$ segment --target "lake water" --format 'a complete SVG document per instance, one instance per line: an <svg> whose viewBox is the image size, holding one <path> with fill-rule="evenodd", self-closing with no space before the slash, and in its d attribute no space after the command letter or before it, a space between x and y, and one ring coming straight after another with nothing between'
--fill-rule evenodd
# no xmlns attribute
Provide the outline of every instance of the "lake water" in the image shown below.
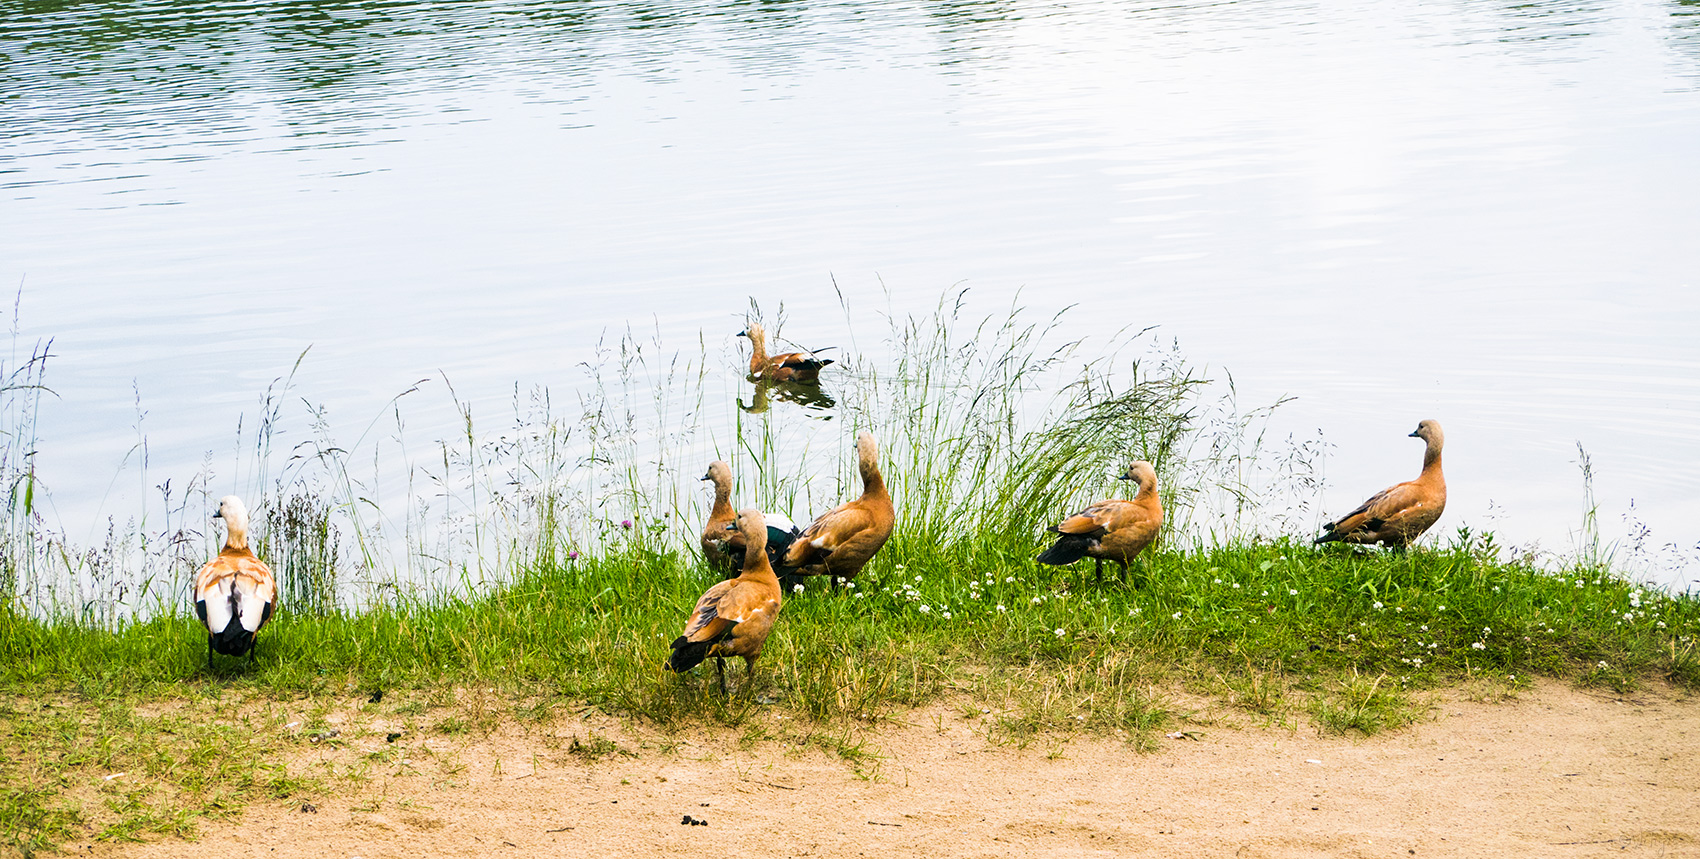
<svg viewBox="0 0 1700 859"><path fill-rule="evenodd" d="M926 312L964 285L978 311L997 314L1015 301L1042 318L1070 304L1065 334L1101 344L1144 326L1235 386L1243 405L1294 397L1273 419L1273 434L1330 443L1317 521L1418 470L1420 445L1404 436L1424 417L1445 424L1450 502L1439 529L1493 529L1505 543L1569 550L1584 510L1578 443L1592 455L1601 531L1643 575L1679 587L1700 574L1700 5L1691 0L1551 2L883 2L137 2L0 2L0 285L20 291L19 346L54 337L37 459L55 527L86 543L143 511L152 486L210 469L212 495L238 489L237 425L252 433L265 391L306 350L289 399L317 403L334 438L355 439L418 379L434 379L403 401L408 435L423 442L458 432L451 392L482 415L502 415L517 386L575 398L598 346L631 328L648 341L721 359L730 392L747 302L786 310L789 340L850 348L849 321ZM311 418L292 404L279 449L311 436Z"/></svg>

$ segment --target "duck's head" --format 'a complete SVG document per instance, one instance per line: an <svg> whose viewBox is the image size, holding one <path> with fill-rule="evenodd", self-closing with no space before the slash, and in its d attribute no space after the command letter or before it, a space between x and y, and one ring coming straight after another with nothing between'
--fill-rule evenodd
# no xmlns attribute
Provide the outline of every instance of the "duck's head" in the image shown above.
<svg viewBox="0 0 1700 859"><path fill-rule="evenodd" d="M233 547L241 548L246 546L246 536L249 525L248 511L238 496L228 495L222 498L213 518L219 518L225 521L227 532L226 544Z"/></svg>
<svg viewBox="0 0 1700 859"><path fill-rule="evenodd" d="M1432 445L1440 445L1443 440L1443 433L1440 425L1437 421L1430 419L1421 420L1415 431L1409 434L1409 437L1421 438Z"/></svg>
<svg viewBox="0 0 1700 859"><path fill-rule="evenodd" d="M763 327L758 323L750 323L744 331L739 332L737 336L750 338L754 340L763 338L765 333Z"/></svg>
<svg viewBox="0 0 1700 859"><path fill-rule="evenodd" d="M878 450L877 443L871 433L867 431L862 431L858 433L857 444L858 462L864 471L870 467L877 468L878 462Z"/></svg>
<svg viewBox="0 0 1700 859"><path fill-rule="evenodd" d="M717 460L710 463L706 473L700 480L713 482L717 488L723 485L729 486L731 481L731 471L728 462Z"/></svg>
<svg viewBox="0 0 1700 859"><path fill-rule="evenodd" d="M1116 479L1136 481L1141 488L1151 487L1155 485L1156 479L1154 468L1149 461L1140 460L1130 464L1125 472Z"/></svg>

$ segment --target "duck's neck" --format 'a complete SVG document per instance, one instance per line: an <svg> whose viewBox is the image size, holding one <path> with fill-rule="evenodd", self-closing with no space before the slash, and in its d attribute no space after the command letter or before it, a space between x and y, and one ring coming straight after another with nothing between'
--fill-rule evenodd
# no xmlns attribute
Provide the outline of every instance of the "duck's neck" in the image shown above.
<svg viewBox="0 0 1700 859"><path fill-rule="evenodd" d="M1138 481L1138 490L1134 500L1146 506L1155 506L1159 504L1157 485L1155 479L1143 478Z"/></svg>
<svg viewBox="0 0 1700 859"><path fill-rule="evenodd" d="M1442 458L1441 445L1435 441L1430 441L1425 451L1421 477L1439 477L1442 473Z"/></svg>
<svg viewBox="0 0 1700 859"><path fill-rule="evenodd" d="M864 497L875 497L889 499L889 493L877 464L863 463L860 470L864 485Z"/></svg>
<svg viewBox="0 0 1700 859"><path fill-rule="evenodd" d="M765 365L768 359L765 344L765 332L761 327L752 325L748 330L747 335L752 345L752 365Z"/></svg>
<svg viewBox="0 0 1700 859"><path fill-rule="evenodd" d="M1421 477L1438 477L1441 473L1442 450L1445 439L1435 430L1424 439L1426 444Z"/></svg>
<svg viewBox="0 0 1700 859"><path fill-rule="evenodd" d="M731 489L728 482L717 481L715 483L715 496L710 515L711 520L731 517L735 514L729 502Z"/></svg>
<svg viewBox="0 0 1700 859"><path fill-rule="evenodd" d="M740 574L739 579L768 583L777 589L779 585L777 576L766 554L765 547L765 540L758 542L749 540L746 532L745 562Z"/></svg>
<svg viewBox="0 0 1700 859"><path fill-rule="evenodd" d="M223 548L224 552L251 553L248 541L247 530L244 524L240 526L236 523L227 523L227 538Z"/></svg>

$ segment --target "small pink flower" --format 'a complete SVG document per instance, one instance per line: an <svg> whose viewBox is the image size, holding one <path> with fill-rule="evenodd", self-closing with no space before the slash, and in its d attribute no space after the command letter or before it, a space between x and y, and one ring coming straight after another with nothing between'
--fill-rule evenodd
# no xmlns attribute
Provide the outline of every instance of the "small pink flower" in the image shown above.
<svg viewBox="0 0 1700 859"><path fill-rule="evenodd" d="M623 528L628 529L633 528L633 521L630 519L624 519L621 524Z"/></svg>
<svg viewBox="0 0 1700 859"><path fill-rule="evenodd" d="M571 561L576 560L580 557L580 553L576 550L570 550L566 556L567 560Z"/></svg>

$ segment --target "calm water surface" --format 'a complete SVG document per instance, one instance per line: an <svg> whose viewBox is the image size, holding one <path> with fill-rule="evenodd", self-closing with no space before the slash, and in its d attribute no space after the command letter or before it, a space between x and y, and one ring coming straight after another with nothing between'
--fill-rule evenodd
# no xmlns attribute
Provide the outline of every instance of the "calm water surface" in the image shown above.
<svg viewBox="0 0 1700 859"><path fill-rule="evenodd" d="M1700 545L1700 32L1697 2L1134 2L204 3L139 2L0 2L0 285L21 291L20 342L55 337L38 463L61 527L80 540L139 513L147 487L213 465L213 494L232 490L237 426L305 348L294 394L321 406L336 438L352 439L417 379L436 379L405 400L409 435L430 440L457 431L448 386L483 415L501 415L517 384L572 397L599 341L624 331L733 362L748 299L786 309L791 340L846 345L847 318L928 312L952 286L968 286L978 309L995 314L1016 300L1043 317L1069 304L1068 334L1104 344L1126 326L1152 326L1254 405L1295 396L1275 417L1276 434L1328 440L1326 508L1341 512L1381 485L1415 476L1421 452L1404 434L1429 416L1446 425L1450 500L1441 528L1492 528L1504 542L1567 549L1584 510L1577 443L1592 454L1605 536L1649 527L1648 550L1672 544L1650 575L1671 583L1700 577ZM297 410L282 447L311 434Z"/></svg>

